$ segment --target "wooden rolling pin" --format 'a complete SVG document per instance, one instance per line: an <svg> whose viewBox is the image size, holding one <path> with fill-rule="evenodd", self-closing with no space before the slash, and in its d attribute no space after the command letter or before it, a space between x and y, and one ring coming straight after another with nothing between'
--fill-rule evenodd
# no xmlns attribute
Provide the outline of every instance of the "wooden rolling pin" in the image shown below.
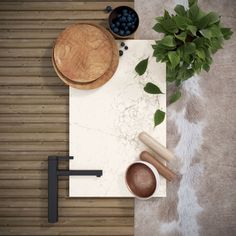
<svg viewBox="0 0 236 236"><path fill-rule="evenodd" d="M177 176L174 172L164 165L159 161L154 158L149 152L145 151L143 151L140 155L140 159L143 161L149 162L151 164L156 168L160 175L161 175L169 181L170 181L174 180Z"/></svg>
<svg viewBox="0 0 236 236"><path fill-rule="evenodd" d="M155 152L161 157L165 160L168 161L172 160L174 157L174 155L165 147L152 137L148 134L145 132L141 132L138 137L139 137L140 141L141 141Z"/></svg>

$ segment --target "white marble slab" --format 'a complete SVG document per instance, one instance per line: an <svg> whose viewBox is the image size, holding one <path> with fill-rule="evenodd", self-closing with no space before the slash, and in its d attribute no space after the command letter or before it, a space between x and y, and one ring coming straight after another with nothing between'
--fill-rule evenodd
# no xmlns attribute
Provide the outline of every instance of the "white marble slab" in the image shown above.
<svg viewBox="0 0 236 236"><path fill-rule="evenodd" d="M124 42L129 48L120 59L118 68L112 79L103 86L97 89L86 91L70 88L70 155L74 156L74 160L70 160L70 169L103 169L103 175L101 178L93 177L76 176L70 177L69 194L70 197L132 197L125 184L125 172L128 165L138 159L140 152L147 148L137 138L138 134L143 131L148 132L164 145L166 145L166 120L160 125L154 128L153 117L154 112L159 108L166 112L166 95L161 95L157 96L148 94L142 89L147 82L153 82L157 84L165 94L166 90L166 79L165 64L156 63L152 55L152 51L151 44L155 43L151 40L128 40ZM149 65L145 74L141 77L138 77L134 69L139 60L149 57ZM161 177L160 190L155 197L162 197L166 196L166 181Z"/></svg>

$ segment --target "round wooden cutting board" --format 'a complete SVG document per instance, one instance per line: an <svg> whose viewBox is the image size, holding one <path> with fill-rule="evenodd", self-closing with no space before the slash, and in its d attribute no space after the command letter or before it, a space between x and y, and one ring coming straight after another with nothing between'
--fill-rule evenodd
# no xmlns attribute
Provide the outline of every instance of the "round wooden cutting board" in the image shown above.
<svg viewBox="0 0 236 236"><path fill-rule="evenodd" d="M113 43L114 39L105 29L100 26L93 24L85 24L81 23L79 24L75 24L68 27L61 33L55 43L53 53L54 62L57 68L61 75L66 78L75 82L84 83L92 82L96 80L105 74L110 68L114 55L114 50Z"/></svg>
<svg viewBox="0 0 236 236"><path fill-rule="evenodd" d="M97 79L93 81L89 82L80 82L71 80L62 74L57 67L54 57L54 53L53 51L52 61L54 68L57 74L62 81L68 85L73 87L75 88L87 90L92 89L98 88L99 87L106 83L107 81L111 79L117 68L119 60L118 50L117 45L114 39L110 33L106 30L104 28L104 32L107 36L107 37L111 39L112 47L112 58L110 66L106 72L101 76Z"/></svg>

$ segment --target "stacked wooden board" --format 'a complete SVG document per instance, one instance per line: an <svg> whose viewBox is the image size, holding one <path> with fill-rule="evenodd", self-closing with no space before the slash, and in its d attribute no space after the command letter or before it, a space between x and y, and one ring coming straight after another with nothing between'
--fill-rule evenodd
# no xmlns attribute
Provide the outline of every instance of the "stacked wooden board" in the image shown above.
<svg viewBox="0 0 236 236"><path fill-rule="evenodd" d="M56 37L66 26L78 22L85 22L98 23L105 26L108 15L103 10L108 5L114 6L127 5L133 7L133 2L128 0L124 2L111 1L107 2L93 1L82 2L77 0L73 1L15 1L7 0L0 2L0 235L123 235L134 235L134 204L133 199L103 198L98 199L94 198L68 198L68 179L62 179L59 183L59 223L52 226L47 223L47 155L68 155L68 133L69 129L68 120L68 97L69 89L57 76L53 69L51 62L51 48ZM59 167L68 168L68 163L62 163Z"/></svg>

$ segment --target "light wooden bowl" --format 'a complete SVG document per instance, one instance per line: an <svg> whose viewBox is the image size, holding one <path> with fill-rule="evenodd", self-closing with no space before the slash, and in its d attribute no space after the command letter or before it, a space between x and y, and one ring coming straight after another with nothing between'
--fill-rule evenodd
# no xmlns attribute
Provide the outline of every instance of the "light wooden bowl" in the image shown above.
<svg viewBox="0 0 236 236"><path fill-rule="evenodd" d="M78 23L68 27L62 32L56 41L53 50L53 62L55 69L59 76L64 78L63 81L67 80L66 83L78 84L80 88L83 82L85 85L99 79L101 84L102 81L107 81L114 73L117 67L119 58L116 43L111 34L104 28L95 24ZM76 83L69 82L71 81Z"/></svg>

